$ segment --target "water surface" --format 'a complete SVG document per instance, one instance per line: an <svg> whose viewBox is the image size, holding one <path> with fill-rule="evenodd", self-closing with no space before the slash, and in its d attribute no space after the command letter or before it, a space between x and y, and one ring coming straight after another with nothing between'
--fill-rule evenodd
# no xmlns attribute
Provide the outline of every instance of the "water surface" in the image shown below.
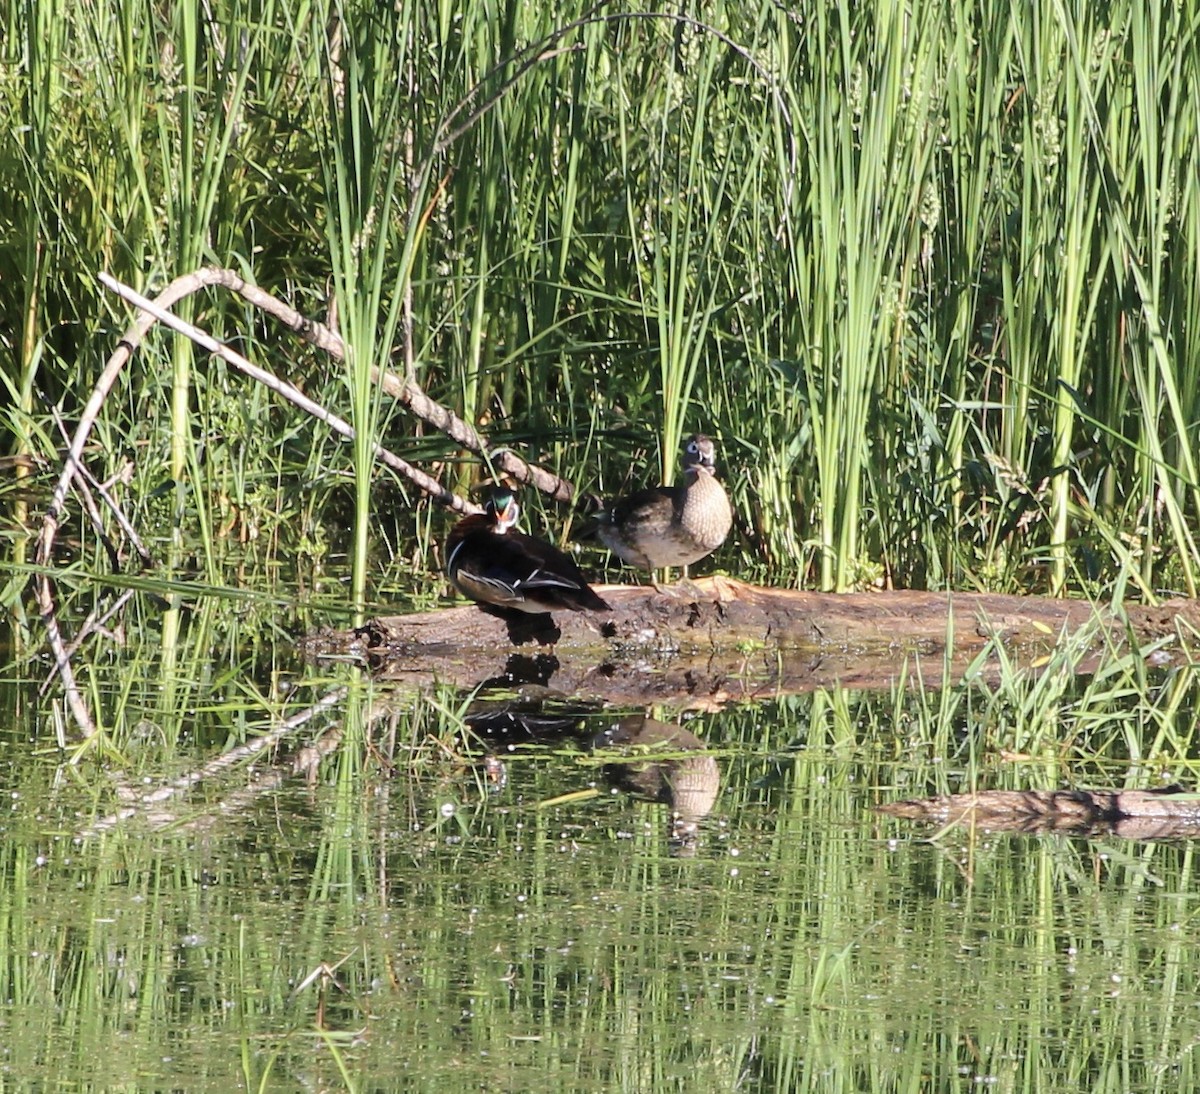
<svg viewBox="0 0 1200 1094"><path fill-rule="evenodd" d="M634 746L639 771L701 755L719 774L719 788L682 836L668 805L590 746L631 710L580 714L573 734L530 742L518 732L488 746L464 728L467 698L450 692L388 694L348 666L307 666L268 639L231 633L194 615L167 669L159 635L134 636L96 678L109 711L140 727L118 750L94 749L74 768L47 741L47 705L32 678L4 680L6 813L0 844L0 1067L9 1082L48 1089L681 1090L1176 1090L1190 1088L1200 1029L1192 844L935 832L878 815L878 802L958 786L966 769L912 744L895 719L905 697L814 694L702 713L654 709L657 722L681 726L696 740ZM296 710L345 683L349 693L275 748L147 808L129 803L272 728L278 709ZM981 774L995 785L1062 778L1051 768L990 761ZM288 774L299 749L334 731L334 747L305 775Z"/></svg>

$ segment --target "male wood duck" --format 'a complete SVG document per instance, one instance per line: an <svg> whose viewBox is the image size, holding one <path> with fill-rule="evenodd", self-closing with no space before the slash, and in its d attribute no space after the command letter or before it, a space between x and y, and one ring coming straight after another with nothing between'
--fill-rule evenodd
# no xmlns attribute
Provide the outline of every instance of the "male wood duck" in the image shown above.
<svg viewBox="0 0 1200 1094"><path fill-rule="evenodd" d="M446 571L450 580L461 592L477 602L531 614L541 614L561 610L609 611L611 606L590 588L573 559L543 540L513 530L519 516L519 506L511 490L498 487L488 499L484 514L467 516L452 528L446 543Z"/></svg>
<svg viewBox="0 0 1200 1094"><path fill-rule="evenodd" d="M686 439L682 455L683 482L672 486L660 486L639 491L613 503L599 517L598 536L606 546L628 564L647 570L688 565L708 556L725 541L732 524L732 511L727 495L715 476L715 445L708 436L697 434Z"/></svg>

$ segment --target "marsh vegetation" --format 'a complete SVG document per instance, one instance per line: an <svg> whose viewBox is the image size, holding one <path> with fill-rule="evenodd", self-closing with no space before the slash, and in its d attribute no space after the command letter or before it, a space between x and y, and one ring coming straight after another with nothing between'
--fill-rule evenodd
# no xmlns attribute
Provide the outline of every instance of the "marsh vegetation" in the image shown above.
<svg viewBox="0 0 1200 1094"><path fill-rule="evenodd" d="M927 687L920 657L897 663L895 683L869 696L834 685L767 703L653 711L711 746L723 788L688 857L672 853L661 805L607 793L604 749L510 741L505 778L493 779L462 690L389 691L354 664L303 661L294 640L313 628L446 601L440 544L454 519L375 453L376 442L468 500L504 447L586 494L611 496L675 475L681 439L696 430L715 436L735 527L698 571L824 591L916 589L1067 595L1104 607L1196 593L1200 371L1200 42L1192 6L955 0L638 9L565 3L382 4L241 0L73 4L36 0L0 9L0 361L6 409L0 440L4 765L13 807L0 846L0 1002L9 1069L47 1084L212 1089L465 1084L520 1089L917 1089L1188 1089L1197 1030L1189 933L1192 845L943 834L932 844L872 808L888 798L994 789L1194 784L1196 681L1178 642L1098 646L1078 634L1029 664L992 642L949 687ZM219 282L178 302L184 318L348 423L352 441L161 325L150 331L98 401L49 559L34 543L73 436L135 311L99 280L101 272L150 296L202 266L227 270L340 337L337 354L301 337ZM85 739L49 665L34 585L49 576L79 695L96 726ZM374 382L382 369L483 436L483 460ZM521 494L527 529L564 547L586 516L530 487ZM602 551L580 557L596 579L630 580ZM595 740L623 712L585 712Z"/></svg>

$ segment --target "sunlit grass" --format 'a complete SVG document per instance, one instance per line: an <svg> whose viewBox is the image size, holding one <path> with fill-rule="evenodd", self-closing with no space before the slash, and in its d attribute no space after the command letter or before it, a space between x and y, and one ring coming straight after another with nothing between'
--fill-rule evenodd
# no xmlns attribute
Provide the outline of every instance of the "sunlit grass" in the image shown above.
<svg viewBox="0 0 1200 1094"><path fill-rule="evenodd" d="M835 5L810 12L721 6L698 21L658 15L524 8L507 20L483 4L452 18L444 11L308 10L278 1L260 10L180 8L168 19L130 5L73 10L65 24L47 2L9 12L2 98L23 124L5 132L0 152L4 312L20 319L3 347L14 443L25 448L50 405L78 401L111 341L113 308L90 279L98 264L134 283L161 282L204 260L236 267L320 317L335 297L353 368L392 363L473 422L590 488L671 476L681 434L701 427L718 436L740 528L714 565L839 588L878 584L1074 590L1138 568L1142 588L1194 588L1197 473L1191 460L1200 213L1184 181L1197 173L1197 123L1186 91L1197 75L1197 44L1176 9L1026 10L981 0L969 5ZM117 436L141 436L138 473L177 484L170 521L201 543L213 578L228 474L307 483L308 522L345 523L367 598L369 539L413 536L412 501L381 513L368 460L303 428L301 466L277 455L297 430L289 413L255 411L255 441L211 445L246 393L168 338L131 366L128 399L112 400L105 419ZM260 330L247 313L217 299L199 306L225 336L249 343L330 405L399 448L412 424L378 406L368 382ZM166 388L147 364L152 352L170 361ZM123 450L117 443L100 460L103 478ZM449 477L462 488L479 472L463 466Z"/></svg>
<svg viewBox="0 0 1200 1094"><path fill-rule="evenodd" d="M464 490L487 472L379 398L370 366L405 372L488 434L572 477L581 488L611 491L672 475L682 432L714 432L738 520L730 542L706 565L765 580L845 589L887 585L1072 592L1116 601L1194 587L1196 478L1191 456L1200 214L1185 180L1196 175L1197 124L1185 91L1198 72L1197 43L1173 10L1023 11L981 0L967 7L838 4L809 12L717 7L699 21L652 13L473 9L241 7L71 10L64 30L52 5L29 4L7 14L0 97L23 122L0 136L0 300L19 323L0 345L10 407L5 424L27 486L38 487L59 463L63 434L127 318L90 280L98 265L152 286L203 260L233 266L321 319L332 309L351 349L346 367L289 341L227 296L196 297L195 318L355 421L359 440L349 447L164 332L141 348L105 408L85 458L151 545L158 571L143 575L126 552L108 580L117 528L72 506L60 540L64 617L103 612L112 588L158 591L166 606L157 618L140 598L123 622L160 628L163 681L202 681L211 636L246 621L197 632L187 593L242 588L326 605L337 622L370 606L435 605L443 587L437 545L450 522L373 464L366 444L378 438ZM1040 756L1077 737L1080 722L1055 710L1076 665L1063 654L1029 680L996 649L993 693L942 692L923 740L946 757L959 750L947 727L961 702L984 714L995 735L977 746ZM1097 749L1146 758L1189 747L1179 696L1099 735ZM83 648L118 751L134 736L136 675L114 681L100 636ZM562 542L566 515L529 498L530 529ZM6 538L18 563L30 492L13 489ZM1146 698L1155 687L1125 653L1112 656L1126 694ZM3 595L16 608L25 571L16 566ZM188 709L190 683L162 704ZM850 740L850 723L834 718L828 731ZM138 34L138 11L159 33Z"/></svg>
<svg viewBox="0 0 1200 1094"><path fill-rule="evenodd" d="M0 682L7 812L0 850L0 985L7 1068L52 1086L199 1088L408 1085L534 1089L1188 1089L1200 1024L1192 1002L1192 845L918 831L872 811L883 800L976 790L1195 785L1197 681L1191 668L1153 669L1154 651L1114 645L1091 660L1086 633L1030 658L990 645L962 679L934 687L948 661L912 658L892 689L869 695L838 688L683 718L717 758L723 785L690 858L673 853L666 806L612 793L584 742L500 751L508 786L484 779L463 693L389 694L353 667L303 658L298 636L366 610L435 606L443 586L436 548L449 522L368 459L376 439L463 490L487 473L378 396L369 365L408 374L471 423L590 489L613 490L673 473L681 434L701 428L717 436L737 529L709 566L770 581L846 589L881 584L1083 594L1101 604L1195 589L1200 301L1199 45L1187 6L895 3L705 7L702 19L561 5L93 4L30 0L0 14L0 248L0 376L5 394L0 491L3 603L19 636ZM319 320L334 312L351 352L344 366L283 335L242 304L211 292L188 305L196 321L356 423L361 442L350 447L164 331L142 346L109 400L85 456L156 556L145 573L114 527L71 501L54 562L62 619L101 621L74 659L104 732L72 768L69 733L27 604L23 538L62 459L64 438L129 317L93 280L98 268L150 289L203 262L232 267ZM298 710L331 695L336 701L296 735L151 809L141 797L265 736ZM335 731L345 745L301 781L287 765ZM561 540L567 514L529 498L532 530Z"/></svg>

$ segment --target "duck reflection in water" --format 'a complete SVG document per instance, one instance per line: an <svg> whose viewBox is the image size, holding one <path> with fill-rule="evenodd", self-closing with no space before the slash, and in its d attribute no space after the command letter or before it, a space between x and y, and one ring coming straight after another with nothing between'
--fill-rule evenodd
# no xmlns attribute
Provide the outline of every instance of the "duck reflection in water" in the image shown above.
<svg viewBox="0 0 1200 1094"><path fill-rule="evenodd" d="M630 715L608 723L596 733L596 710L551 702L548 690L529 685L502 700L478 699L465 719L473 732L491 747L509 748L521 744L555 745L569 738L588 748L612 754L601 770L607 784L632 796L669 805L668 838L671 854L682 857L696 854L701 821L713 810L720 787L720 772L715 758L703 752L706 743L681 725L652 719L644 714ZM492 792L502 791L508 783L503 762L493 751L487 758L483 769Z"/></svg>
<svg viewBox="0 0 1200 1094"><path fill-rule="evenodd" d="M683 857L696 854L700 822L713 810L720 787L720 772L715 758L703 752L706 744L682 725L655 720L642 714L623 718L593 738L592 746L599 749L625 749L635 754L626 759L614 760L604 765L603 774L611 785L636 797L666 804L671 808L668 837L672 854Z"/></svg>

